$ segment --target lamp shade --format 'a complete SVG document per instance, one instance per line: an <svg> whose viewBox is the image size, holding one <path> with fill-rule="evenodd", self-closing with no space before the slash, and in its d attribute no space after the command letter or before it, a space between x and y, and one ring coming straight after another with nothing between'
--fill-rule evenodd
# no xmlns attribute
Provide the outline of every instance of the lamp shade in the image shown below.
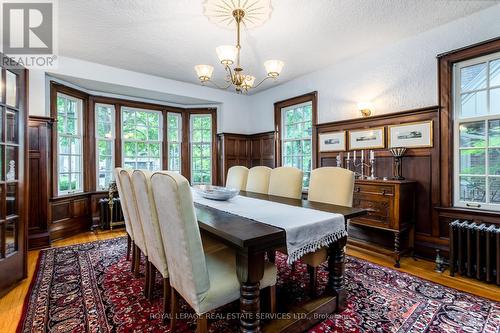
<svg viewBox="0 0 500 333"><path fill-rule="evenodd" d="M198 77L200 80L201 81L206 81L210 80L214 69L214 67L209 65L205 65L201 64L203 65L197 65L194 67Z"/></svg>
<svg viewBox="0 0 500 333"><path fill-rule="evenodd" d="M236 60L237 54L238 51L236 47L232 45L224 45L216 47L216 52L218 57L220 61L223 65L229 65L233 64Z"/></svg>
<svg viewBox="0 0 500 333"><path fill-rule="evenodd" d="M255 82L256 78L255 76L247 75L242 85L245 89L248 89L253 87Z"/></svg>
<svg viewBox="0 0 500 333"><path fill-rule="evenodd" d="M279 60L268 60L264 62L264 65L268 76L273 77L278 77L280 74L284 66L284 62Z"/></svg>

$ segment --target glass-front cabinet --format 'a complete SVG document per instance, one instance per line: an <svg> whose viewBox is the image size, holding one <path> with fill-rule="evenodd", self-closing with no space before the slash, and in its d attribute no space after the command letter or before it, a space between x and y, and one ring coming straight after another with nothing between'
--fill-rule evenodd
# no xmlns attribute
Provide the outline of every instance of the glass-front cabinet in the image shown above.
<svg viewBox="0 0 500 333"><path fill-rule="evenodd" d="M21 69L0 68L0 85L1 89L0 98L0 295L11 285L24 277L25 273L25 225L23 209L24 201L22 197L25 193L24 185L25 151L26 102L26 71Z"/></svg>

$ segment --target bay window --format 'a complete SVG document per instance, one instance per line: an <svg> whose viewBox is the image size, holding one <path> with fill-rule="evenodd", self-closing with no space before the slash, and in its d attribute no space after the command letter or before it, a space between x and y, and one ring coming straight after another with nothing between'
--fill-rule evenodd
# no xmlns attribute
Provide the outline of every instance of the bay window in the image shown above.
<svg viewBox="0 0 500 333"><path fill-rule="evenodd" d="M162 170L162 145L163 139L162 128L162 113L158 111L139 109L127 107L122 107L121 117L122 139L122 165L126 168L137 169L158 170Z"/></svg>
<svg viewBox="0 0 500 333"><path fill-rule="evenodd" d="M477 208L500 211L500 53L490 55L454 64L454 189L454 205L460 207Z"/></svg>
<svg viewBox="0 0 500 333"><path fill-rule="evenodd" d="M190 117L190 127L191 131L190 135L191 149L191 184L212 184L212 136L213 138L212 129L212 114L192 114Z"/></svg>
<svg viewBox="0 0 500 333"><path fill-rule="evenodd" d="M62 195L83 191L83 137L82 100L62 93L57 93L56 103L57 121L57 194Z"/></svg>
<svg viewBox="0 0 500 333"><path fill-rule="evenodd" d="M106 190L113 179L113 173L115 162L115 109L114 105L95 103L95 121L96 151L97 186L97 190Z"/></svg>
<svg viewBox="0 0 500 333"><path fill-rule="evenodd" d="M182 130L182 114L169 112L167 114L167 133L168 149L168 170L173 171L180 173L181 171L181 160Z"/></svg>

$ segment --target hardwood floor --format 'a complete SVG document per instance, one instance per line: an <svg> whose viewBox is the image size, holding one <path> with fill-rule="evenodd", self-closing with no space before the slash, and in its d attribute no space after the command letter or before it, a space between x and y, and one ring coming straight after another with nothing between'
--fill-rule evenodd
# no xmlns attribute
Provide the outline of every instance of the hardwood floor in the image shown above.
<svg viewBox="0 0 500 333"><path fill-rule="evenodd" d="M498 301L500 301L500 288L493 285L483 283L470 279L459 277L450 277L447 271L441 274L434 272L434 263L429 261L405 257L401 259L401 271L463 291ZM15 332L22 313L22 307L32 279L40 250L29 251L28 260L28 278L18 285L2 298L0 300L0 332L5 333ZM91 232L83 233L70 238L54 242L52 247L58 247L113 238L126 235L122 230L95 233ZM393 262L391 258L360 250L348 248L347 253L352 256L358 257L375 263L384 266L393 268Z"/></svg>

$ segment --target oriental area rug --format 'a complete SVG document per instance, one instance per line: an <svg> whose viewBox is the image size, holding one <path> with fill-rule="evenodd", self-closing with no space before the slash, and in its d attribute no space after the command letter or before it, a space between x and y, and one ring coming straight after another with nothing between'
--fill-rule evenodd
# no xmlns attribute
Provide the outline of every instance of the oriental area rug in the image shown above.
<svg viewBox="0 0 500 333"><path fill-rule="evenodd" d="M31 288L26 298L23 314L17 332L54 332L169 332L169 325L162 325L162 311L161 280L157 280L156 295L150 303L143 295L143 278L134 278L130 270L130 262L126 260L126 237L109 240L45 250L41 252ZM341 314L332 314L307 332L469 332L500 332L500 303L461 292L391 269L383 267L352 257L347 257L346 270L346 283L348 295L348 309ZM298 262L293 270L286 262L286 258L277 252L276 261L278 269L277 304L297 304L308 300L308 277L306 265ZM237 319L228 319L227 314L238 312L238 301L218 310L209 317L209 332L236 332L238 327ZM197 321L186 303L181 302L181 312L187 316L176 323L176 332L194 332ZM328 274L324 266L319 271L318 294L325 288Z"/></svg>

